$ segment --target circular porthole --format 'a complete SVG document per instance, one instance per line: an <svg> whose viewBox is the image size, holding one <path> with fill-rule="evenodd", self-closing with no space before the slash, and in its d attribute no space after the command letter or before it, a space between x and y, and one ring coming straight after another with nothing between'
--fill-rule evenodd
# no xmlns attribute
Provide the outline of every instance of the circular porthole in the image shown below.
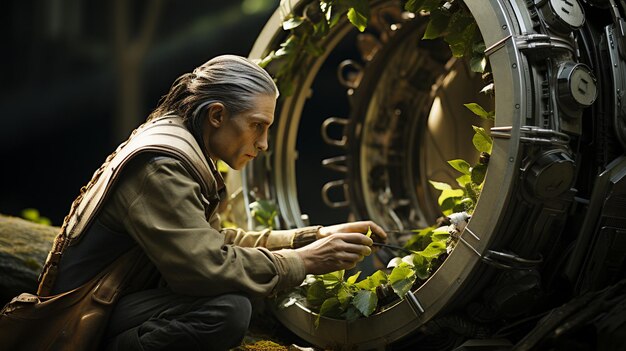
<svg viewBox="0 0 626 351"><path fill-rule="evenodd" d="M429 179L453 183L455 174L445 161L457 158L477 160L479 155L472 146L473 124L489 130L494 141L483 188L472 217L451 254L428 280L380 312L351 322L326 317L315 327L316 314L300 304L275 312L280 321L297 335L317 346L368 350L397 342L408 336L445 326L465 338L479 337L486 329L462 327L515 319L546 298L546 281L554 277L561 264L555 248L574 239L561 236L578 196L590 191L595 175L586 168L586 154L580 150L589 134L589 115L601 88L624 81L621 71L607 78L595 71L600 62L593 43L609 35L589 29L613 24L585 22L585 6L577 1L541 1L527 5L492 0L462 3L474 17L483 38L495 88L493 97L478 93L486 82L470 69L467 60L455 58L442 40L421 40L428 22L428 13L406 13L398 1L371 1L370 26L361 34L345 18L332 28L321 44L323 51L319 56L303 56L304 72L296 76L292 94L281 97L270 139L270 152L256 160L241 173L244 203L265 199L276 201L280 215L276 223L284 229L312 224L329 224L355 219L372 219L388 229L401 230L430 226L439 215L436 190L430 186ZM294 0L283 3L265 26L249 56L261 60L287 37L282 25L286 9L302 13L311 0ZM495 122L477 120L462 104L475 101L495 112ZM603 59L623 66L619 58L611 58L610 52L602 54ZM623 146L616 147L617 152L606 152L607 159L616 158ZM616 106L609 98L602 104ZM389 239L400 243L403 238L393 237ZM600 5L592 11L605 11Z"/></svg>

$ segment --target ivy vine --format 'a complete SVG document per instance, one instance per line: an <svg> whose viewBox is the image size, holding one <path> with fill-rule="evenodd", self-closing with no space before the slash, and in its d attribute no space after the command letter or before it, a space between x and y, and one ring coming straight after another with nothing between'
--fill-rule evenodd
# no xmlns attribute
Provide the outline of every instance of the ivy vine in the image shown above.
<svg viewBox="0 0 626 351"><path fill-rule="evenodd" d="M403 299L412 288L426 281L442 263L455 246L459 235L473 212L483 185L493 142L487 131L480 126L472 126L475 132L472 143L480 155L479 161L473 164L461 159L449 160L448 164L461 174L456 178L458 188L443 182L429 181L434 188L442 192L437 200L445 220L437 225L414 231L414 235L403 245L410 255L391 259L386 270L379 270L369 276L359 280L361 271L346 277L344 270L321 275L309 275L301 285L280 297L280 306L286 307L298 302L317 313L316 327L320 316L350 320L371 315L395 299ZM302 7L300 12L291 12L283 19L283 29L289 33L278 49L270 52L260 62L273 76L282 94L288 96L293 93L293 85L302 69L308 55L315 57L323 54L322 41L344 15L361 33L366 29L370 15L370 8L368 0L314 0ZM403 9L419 16L428 16L428 23L422 40L442 38L449 46L454 57L467 57L472 71L482 73L486 84L481 93L493 94L493 85L488 61L484 54L485 46L473 16L460 0L409 0L402 3ZM257 223L272 227L276 210L256 202L252 207ZM475 103L467 103L465 107L481 118L494 121L494 113Z"/></svg>

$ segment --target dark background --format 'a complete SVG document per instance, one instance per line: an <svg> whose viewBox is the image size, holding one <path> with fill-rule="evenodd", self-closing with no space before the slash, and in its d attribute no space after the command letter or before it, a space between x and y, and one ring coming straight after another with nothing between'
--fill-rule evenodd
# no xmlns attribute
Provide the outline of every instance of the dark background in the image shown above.
<svg viewBox="0 0 626 351"><path fill-rule="evenodd" d="M260 31L279 4L279 0L190 0L180 1L154 0L132 1L116 0L96 2L77 0L18 1L11 0L5 3L1 24L3 33L0 108L1 117L0 132L0 213L17 216L26 208L37 208L42 215L51 219L53 225L60 225L72 202L97 168L119 143L125 140L131 130L142 122L177 77L219 54L236 54L247 56Z"/></svg>

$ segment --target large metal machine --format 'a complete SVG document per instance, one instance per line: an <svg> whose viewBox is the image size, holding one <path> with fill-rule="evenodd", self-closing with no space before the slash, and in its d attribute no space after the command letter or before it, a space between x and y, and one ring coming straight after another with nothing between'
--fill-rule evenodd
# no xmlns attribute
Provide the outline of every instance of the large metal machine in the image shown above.
<svg viewBox="0 0 626 351"><path fill-rule="evenodd" d="M463 1L476 21L483 38L495 88L493 97L478 93L485 81L469 69L467 61L453 57L444 42L422 40L428 17L405 12L397 0L371 0L372 15L367 30L361 34L345 19L335 26L322 44L323 55L305 57L306 70L294 84L294 94L281 97L270 139L270 152L258 159L241 174L244 203L268 198L278 203L280 228L290 228L311 224L329 224L354 219L372 219L388 229L410 229L428 226L439 216L436 193L427 180L454 181L454 174L445 161L456 158L477 159L478 155L471 146L472 126L480 123L462 104L473 101L496 110L494 126L482 121L494 140L484 187L472 217L453 251L428 281L381 312L352 322L327 318L314 327L315 314L300 304L276 312L281 322L300 337L319 347L354 349L401 349L419 340L421 349L452 349L464 340L494 338L499 330L517 325L524 319L566 302L576 296L608 286L624 278L626 245L626 110L622 100L626 89L626 6L622 0L497 0ZM287 34L281 27L286 12L303 10L310 0L284 1L262 31L249 56L258 60L279 47Z"/></svg>

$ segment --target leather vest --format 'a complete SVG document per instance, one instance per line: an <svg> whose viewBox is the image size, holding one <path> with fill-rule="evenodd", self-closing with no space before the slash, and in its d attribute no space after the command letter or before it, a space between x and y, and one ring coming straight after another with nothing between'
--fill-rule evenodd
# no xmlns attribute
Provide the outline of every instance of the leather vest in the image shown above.
<svg viewBox="0 0 626 351"><path fill-rule="evenodd" d="M132 132L128 140L123 143L107 158L103 164L94 174L90 182L85 186L81 188L81 192L71 206L69 214L65 218L60 232L56 237L51 250L47 258L39 278L38 296L48 296L56 278L58 265L65 249L69 246L79 241L82 235L90 225L125 166L134 156L146 152L154 152L171 156L181 161L185 167L201 186L202 193L209 201L210 205L205 208L205 215L208 222L220 201L220 195L225 189L223 179L212 161L205 156L200 146L184 124L182 118L175 116L164 116L146 122Z"/></svg>

